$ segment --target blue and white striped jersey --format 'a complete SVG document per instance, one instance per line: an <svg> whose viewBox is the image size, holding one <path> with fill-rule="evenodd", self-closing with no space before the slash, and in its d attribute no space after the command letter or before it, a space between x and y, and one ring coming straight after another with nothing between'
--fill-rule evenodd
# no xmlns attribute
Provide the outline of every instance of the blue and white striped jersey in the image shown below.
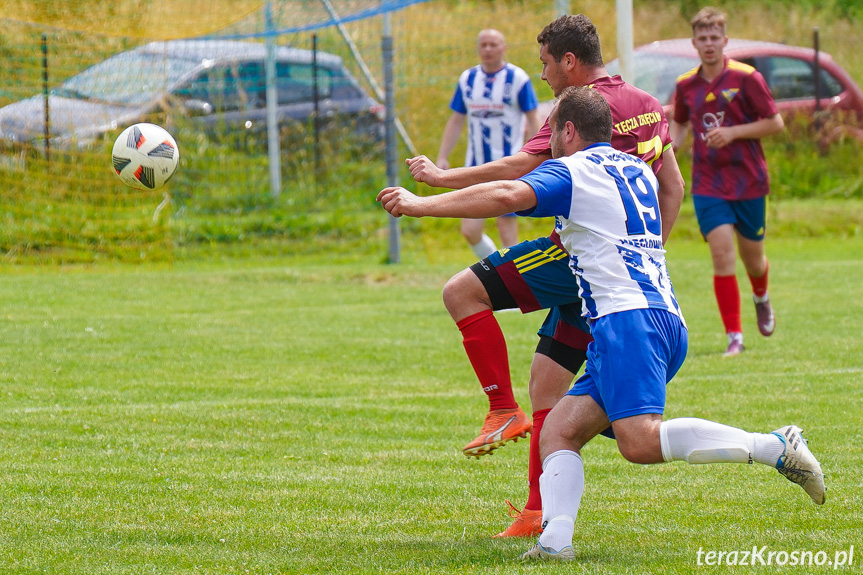
<svg viewBox="0 0 863 575"><path fill-rule="evenodd" d="M570 266L577 276L584 316L593 319L617 312L636 309L655 308L668 310L683 319L667 270L662 242L661 221L657 192L658 182L650 167L640 159L616 150L608 144L595 144L571 156L547 161L530 173L520 179L532 187L537 197L537 207L518 214L536 217L555 217L557 230L564 246L570 255Z"/></svg>
<svg viewBox="0 0 863 575"><path fill-rule="evenodd" d="M509 62L503 68L492 74L485 73L480 64L461 73L450 107L454 111L466 115L468 124L468 141L465 166L476 166L508 156L520 150L524 141L525 113L538 107L538 101L529 77L525 71Z"/></svg>

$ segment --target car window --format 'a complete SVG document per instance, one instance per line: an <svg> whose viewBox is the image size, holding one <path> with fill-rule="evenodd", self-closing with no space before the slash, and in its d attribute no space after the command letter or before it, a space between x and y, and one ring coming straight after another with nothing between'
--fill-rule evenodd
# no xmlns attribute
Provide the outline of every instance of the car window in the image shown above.
<svg viewBox="0 0 863 575"><path fill-rule="evenodd" d="M332 95L333 99L353 99L362 98L366 95L358 86L346 70L342 68L331 69Z"/></svg>
<svg viewBox="0 0 863 575"><path fill-rule="evenodd" d="M314 70L312 64L288 63L277 63L277 78L278 100L280 105L308 102L313 102L315 85ZM331 70L317 66L317 91L319 100L331 98L332 89Z"/></svg>
<svg viewBox="0 0 863 575"><path fill-rule="evenodd" d="M810 62L790 57L767 57L757 66L765 77L775 100L780 101L784 100L811 99L815 97L815 90L813 68ZM821 84L821 98L836 96L842 92L841 83L831 74L822 68L820 72Z"/></svg>
<svg viewBox="0 0 863 575"><path fill-rule="evenodd" d="M210 103L215 113L260 108L266 107L266 71L264 62L246 62L216 67L204 72L186 87L176 92L184 99L198 99ZM278 105L288 105L313 102L315 87L314 69L311 64L278 62L276 66ZM355 98L359 95L354 85L341 71L323 67L317 67L317 92L319 100Z"/></svg>
<svg viewBox="0 0 863 575"><path fill-rule="evenodd" d="M634 85L656 97L663 104L669 103L676 86L676 81L678 76L698 66L700 62L697 57L677 56L644 52L646 53L635 53L633 59L633 65L635 73ZM616 59L606 65L607 72L613 76L620 73L620 61Z"/></svg>
<svg viewBox="0 0 863 575"><path fill-rule="evenodd" d="M195 67L196 63L188 60L171 58L149 53L127 52L112 57L83 71L67 80L52 92L65 97L71 97L125 105L140 105L151 101Z"/></svg>
<svg viewBox="0 0 863 575"><path fill-rule="evenodd" d="M265 77L262 63L254 62L239 62L214 67L203 72L186 88L178 91L182 97L202 100L211 104L215 113L253 109L265 106Z"/></svg>
<svg viewBox="0 0 863 575"><path fill-rule="evenodd" d="M279 104L294 104L313 101L315 86L314 68L309 64L301 64L297 63L289 64L279 63L276 68L276 73L278 77ZM338 97L340 84L344 77L336 70L317 66L317 81L318 99L323 100Z"/></svg>

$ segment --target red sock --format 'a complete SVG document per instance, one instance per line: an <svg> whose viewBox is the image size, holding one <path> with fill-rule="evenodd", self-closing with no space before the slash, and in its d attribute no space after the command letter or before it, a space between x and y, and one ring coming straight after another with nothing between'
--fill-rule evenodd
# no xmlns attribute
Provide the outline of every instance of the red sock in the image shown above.
<svg viewBox="0 0 863 575"><path fill-rule="evenodd" d="M757 278L750 275L748 276L752 286L753 294L757 297L762 298L767 292L768 283L769 261L765 267L765 272L762 276Z"/></svg>
<svg viewBox="0 0 863 575"><path fill-rule="evenodd" d="M532 510L542 510L539 479L542 472L542 462L539 449L540 433L546 417L551 409L545 409L536 411L532 414L533 424L530 441L528 479L529 491L527 501L524 508Z"/></svg>
<svg viewBox="0 0 863 575"><path fill-rule="evenodd" d="M457 325L462 334L464 348L481 385L489 400L491 410L518 408L518 405L514 398L510 376L506 342L499 325L491 310L486 310L462 319Z"/></svg>
<svg viewBox="0 0 863 575"><path fill-rule="evenodd" d="M741 312L741 299L738 285L736 275L720 276L714 275L714 290L719 309L720 314L727 333L733 332L742 333Z"/></svg>

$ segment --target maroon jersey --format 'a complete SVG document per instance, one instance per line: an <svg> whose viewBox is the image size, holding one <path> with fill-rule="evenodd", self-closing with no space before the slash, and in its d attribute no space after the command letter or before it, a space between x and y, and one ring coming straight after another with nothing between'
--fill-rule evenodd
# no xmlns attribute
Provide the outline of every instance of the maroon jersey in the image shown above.
<svg viewBox="0 0 863 575"><path fill-rule="evenodd" d="M611 143L612 147L640 158L650 165L654 174L658 173L662 163L662 154L671 144L668 124L659 101L649 94L625 82L618 76L600 78L589 86L602 94L610 106L613 123ZM541 129L519 151L533 155L551 155L550 141L551 130L547 118ZM551 235L552 240L562 248L556 229Z"/></svg>
<svg viewBox="0 0 863 575"><path fill-rule="evenodd" d="M611 142L612 147L640 158L651 166L654 173L658 173L661 166L661 154L671 143L668 124L658 100L647 93L625 82L618 76L601 78L589 86L602 94L608 103L614 123ZM547 119L538 133L523 146L520 151L535 155L551 155L550 143L551 131Z"/></svg>
<svg viewBox="0 0 863 575"><path fill-rule="evenodd" d="M710 83L699 74L700 66L680 76L677 81L673 117L677 123L690 123L693 134L692 194L732 200L746 200L766 196L769 192L769 180L766 163L760 139L739 139L722 148L708 148L704 140L706 132L713 127L739 125L774 116L777 110L771 94L762 75L750 66L726 57L724 71Z"/></svg>

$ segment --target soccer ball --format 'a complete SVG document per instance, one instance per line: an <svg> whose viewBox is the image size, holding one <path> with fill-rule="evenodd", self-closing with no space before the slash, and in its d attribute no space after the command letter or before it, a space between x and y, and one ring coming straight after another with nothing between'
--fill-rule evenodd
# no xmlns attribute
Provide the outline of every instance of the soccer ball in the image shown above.
<svg viewBox="0 0 863 575"><path fill-rule="evenodd" d="M162 127L147 123L139 123L126 128L119 136L113 145L112 154L113 169L122 182L133 188L145 190L154 190L162 187L174 174L179 162L179 150L173 137Z"/></svg>

